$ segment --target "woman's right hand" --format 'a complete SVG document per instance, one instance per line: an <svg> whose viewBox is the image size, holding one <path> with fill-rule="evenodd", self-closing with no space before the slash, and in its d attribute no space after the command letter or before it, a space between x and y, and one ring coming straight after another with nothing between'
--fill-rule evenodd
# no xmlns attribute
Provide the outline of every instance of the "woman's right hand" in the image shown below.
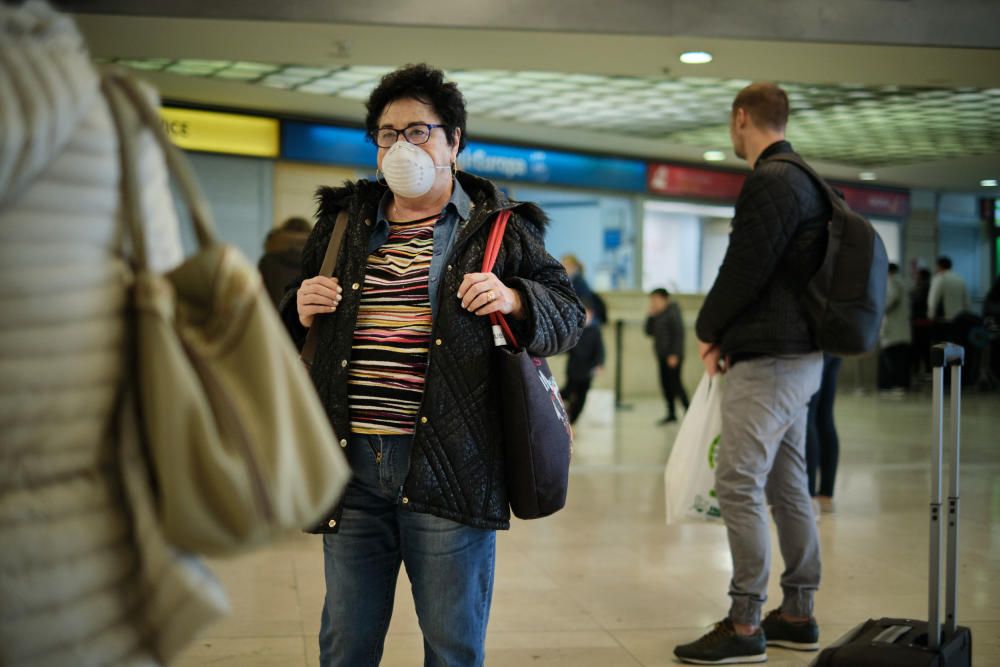
<svg viewBox="0 0 1000 667"><path fill-rule="evenodd" d="M300 323L307 328L311 326L316 315L335 312L342 298L342 289L337 278L322 276L316 276L302 282L296 294L297 311Z"/></svg>

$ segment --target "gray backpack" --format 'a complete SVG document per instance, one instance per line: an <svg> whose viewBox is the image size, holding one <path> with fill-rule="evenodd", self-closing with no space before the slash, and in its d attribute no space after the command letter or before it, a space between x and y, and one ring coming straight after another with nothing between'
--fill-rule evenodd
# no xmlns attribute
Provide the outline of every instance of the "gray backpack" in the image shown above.
<svg viewBox="0 0 1000 667"><path fill-rule="evenodd" d="M883 242L869 221L851 209L843 199L807 164L795 153L782 153L767 159L792 163L807 173L826 195L833 211L828 226L828 240L826 254L819 269L806 285L803 296L806 313L816 343L821 350L839 356L860 355L873 349L878 343L881 323L884 315L888 269L888 258Z"/></svg>

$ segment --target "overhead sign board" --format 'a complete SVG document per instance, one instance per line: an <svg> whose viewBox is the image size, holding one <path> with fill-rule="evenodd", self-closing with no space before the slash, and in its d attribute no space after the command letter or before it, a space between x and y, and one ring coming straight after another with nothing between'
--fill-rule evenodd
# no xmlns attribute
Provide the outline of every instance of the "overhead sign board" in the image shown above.
<svg viewBox="0 0 1000 667"><path fill-rule="evenodd" d="M647 170L647 183L650 193L667 196L700 199L711 199L736 202L747 174L664 163L649 163ZM841 191L851 208L864 215L870 216L905 217L909 211L909 191L855 186L831 182L832 186Z"/></svg>
<svg viewBox="0 0 1000 667"><path fill-rule="evenodd" d="M460 169L489 179L639 192L645 191L645 162L638 160L604 157L561 151L547 150L473 141L468 143L458 159ZM281 154L286 159L355 166L370 169L376 164L377 149L367 138L362 129L290 121L283 124Z"/></svg>
<svg viewBox="0 0 1000 667"><path fill-rule="evenodd" d="M238 155L276 158L279 153L279 121L276 119L212 111L163 107L160 111L161 120L168 135L175 144L184 149Z"/></svg>

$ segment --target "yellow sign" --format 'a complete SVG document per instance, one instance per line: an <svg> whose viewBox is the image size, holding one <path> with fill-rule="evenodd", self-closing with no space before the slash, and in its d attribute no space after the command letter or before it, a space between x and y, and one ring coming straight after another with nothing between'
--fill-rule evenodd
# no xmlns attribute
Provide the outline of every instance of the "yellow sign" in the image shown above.
<svg viewBox="0 0 1000 667"><path fill-rule="evenodd" d="M275 119L218 112L164 107L160 109L161 118L167 134L175 144L184 149L261 157L277 157L279 153L279 122Z"/></svg>

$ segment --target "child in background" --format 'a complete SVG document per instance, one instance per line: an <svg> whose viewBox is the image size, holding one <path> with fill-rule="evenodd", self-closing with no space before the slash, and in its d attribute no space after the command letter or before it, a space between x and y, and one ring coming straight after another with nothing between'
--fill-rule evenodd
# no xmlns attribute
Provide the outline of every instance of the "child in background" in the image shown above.
<svg viewBox="0 0 1000 667"><path fill-rule="evenodd" d="M585 299L586 322L578 344L568 352L567 381L561 392L571 424L575 423L583 409L588 391L594 376L600 371L604 363L604 345L599 323L595 318L593 304Z"/></svg>

